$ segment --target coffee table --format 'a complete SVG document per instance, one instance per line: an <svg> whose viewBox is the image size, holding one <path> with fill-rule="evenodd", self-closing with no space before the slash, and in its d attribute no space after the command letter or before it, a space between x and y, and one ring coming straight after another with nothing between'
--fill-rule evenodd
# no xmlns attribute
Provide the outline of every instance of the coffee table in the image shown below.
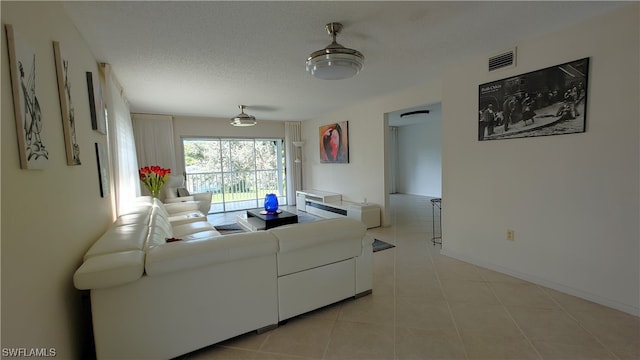
<svg viewBox="0 0 640 360"><path fill-rule="evenodd" d="M274 214L261 214L265 210L262 208L247 210L245 215L238 216L237 221L239 225L248 231L266 230L283 225L298 223L298 215L284 211Z"/></svg>

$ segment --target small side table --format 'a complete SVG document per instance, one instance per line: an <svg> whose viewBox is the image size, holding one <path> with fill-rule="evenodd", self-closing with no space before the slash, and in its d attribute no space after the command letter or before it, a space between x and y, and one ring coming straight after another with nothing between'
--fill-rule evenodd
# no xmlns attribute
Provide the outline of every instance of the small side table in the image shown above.
<svg viewBox="0 0 640 360"><path fill-rule="evenodd" d="M442 198L435 198L430 200L432 205L432 242L434 246L437 244L442 246L442 238L441 217L441 210L442 206L441 204Z"/></svg>

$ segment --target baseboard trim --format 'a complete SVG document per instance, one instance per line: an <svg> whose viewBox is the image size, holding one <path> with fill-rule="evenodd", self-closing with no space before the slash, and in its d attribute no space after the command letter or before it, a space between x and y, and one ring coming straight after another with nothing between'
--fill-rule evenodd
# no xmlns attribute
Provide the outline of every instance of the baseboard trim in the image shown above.
<svg viewBox="0 0 640 360"><path fill-rule="evenodd" d="M611 299L605 298L601 296L586 292L561 284L525 273L520 272L491 263L475 258L471 257L443 248L440 253L444 255L482 267L502 273L564 293L571 295L609 307L636 316L640 316L640 308L621 303Z"/></svg>
<svg viewBox="0 0 640 360"><path fill-rule="evenodd" d="M256 332L259 335L264 333L275 329L278 328L279 324L273 324L257 329Z"/></svg>
<svg viewBox="0 0 640 360"><path fill-rule="evenodd" d="M358 299L358 298L366 296L372 294L372 289L370 289L359 293L354 296L354 299Z"/></svg>

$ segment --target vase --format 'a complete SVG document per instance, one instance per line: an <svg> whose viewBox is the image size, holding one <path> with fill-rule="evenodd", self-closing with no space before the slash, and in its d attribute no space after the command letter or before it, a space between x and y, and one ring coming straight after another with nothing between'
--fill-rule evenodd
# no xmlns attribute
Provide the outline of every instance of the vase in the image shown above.
<svg viewBox="0 0 640 360"><path fill-rule="evenodd" d="M277 194L267 194L265 198L264 205L264 209L269 213L275 213L278 209L278 199L276 195Z"/></svg>

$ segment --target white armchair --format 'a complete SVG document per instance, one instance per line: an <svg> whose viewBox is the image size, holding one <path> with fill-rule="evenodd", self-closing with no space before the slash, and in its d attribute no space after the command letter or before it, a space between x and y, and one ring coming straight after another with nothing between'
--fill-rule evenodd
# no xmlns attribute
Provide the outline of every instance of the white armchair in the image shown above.
<svg viewBox="0 0 640 360"><path fill-rule="evenodd" d="M184 184L184 177L177 175L169 175L169 177L163 188L164 199L163 201L165 204L190 201L199 201L198 208L203 214L207 215L210 210L212 197L212 193L210 192L191 194L189 193Z"/></svg>

